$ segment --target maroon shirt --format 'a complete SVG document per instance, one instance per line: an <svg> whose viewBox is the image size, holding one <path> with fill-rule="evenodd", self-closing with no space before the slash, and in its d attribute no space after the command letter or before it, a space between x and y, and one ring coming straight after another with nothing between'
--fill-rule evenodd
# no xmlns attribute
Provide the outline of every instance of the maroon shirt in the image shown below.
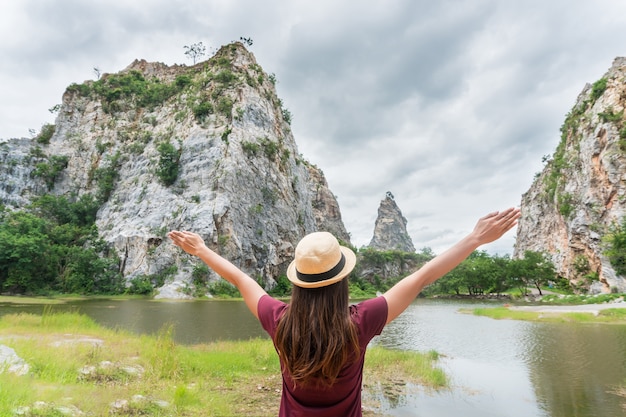
<svg viewBox="0 0 626 417"><path fill-rule="evenodd" d="M351 317L357 326L360 346L360 356L358 360L351 363L342 369L335 384L328 388L311 386L303 387L294 386L289 374L281 360L283 383L279 417L362 417L361 398L362 375L365 352L369 341L375 336L380 334L386 323L388 310L385 298L381 296L350 306ZM288 305L265 294L259 301L258 306L259 321L274 341L278 321L286 311Z"/></svg>

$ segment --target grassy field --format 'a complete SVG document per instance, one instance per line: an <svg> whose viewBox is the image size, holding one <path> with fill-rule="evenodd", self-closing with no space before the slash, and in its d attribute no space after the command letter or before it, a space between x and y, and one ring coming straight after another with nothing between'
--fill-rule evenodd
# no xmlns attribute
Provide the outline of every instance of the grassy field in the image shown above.
<svg viewBox="0 0 626 417"><path fill-rule="evenodd" d="M525 311L513 310L506 307L497 307L493 308L478 308L470 310L462 310L462 312L469 313L476 315L489 317L495 319L508 319L547 322L584 322L622 324L626 324L626 308L612 308L598 311L597 315L586 312L567 312L557 313L553 312L529 311Z"/></svg>
<svg viewBox="0 0 626 417"><path fill-rule="evenodd" d="M276 416L280 399L281 381L277 356L270 341L266 339L222 342L192 346L177 345L172 340L171 328L164 328L155 336L140 336L124 331L104 328L86 316L74 313L45 313L43 315L21 314L6 315L0 318L0 344L12 348L29 366L29 373L21 376L8 372L0 373L0 416L16 415L46 417L73 415L112 416ZM436 365L438 354L396 351L375 347L368 350L364 379L364 406L369 416L384 415L384 411L377 409L376 395L401 396L414 384L435 388L447 387L446 375Z"/></svg>

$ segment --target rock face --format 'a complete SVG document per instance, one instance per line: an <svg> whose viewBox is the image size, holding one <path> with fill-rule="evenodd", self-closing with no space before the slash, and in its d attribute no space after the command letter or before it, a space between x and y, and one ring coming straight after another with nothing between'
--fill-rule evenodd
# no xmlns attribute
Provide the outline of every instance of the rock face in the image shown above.
<svg viewBox="0 0 626 417"><path fill-rule="evenodd" d="M541 173L536 178L530 189L523 195L521 204L522 216L519 222L514 256L521 257L528 250L549 253L559 274L575 284L589 287L591 292L626 291L626 278L617 275L604 253L603 238L613 224L621 222L626 214L626 121L623 116L626 105L626 58L617 58L610 69L601 80L584 88L563 124L561 142Z"/></svg>
<svg viewBox="0 0 626 417"><path fill-rule="evenodd" d="M381 202L378 211L378 215L375 223L374 234L372 239L368 247L372 249L383 251L394 250L413 253L415 249L411 239L406 230L407 220L404 218L391 193L387 192L386 197Z"/></svg>
<svg viewBox="0 0 626 417"><path fill-rule="evenodd" d="M345 244L350 244L350 236L346 230L343 223L339 206L335 197L329 189L328 184L322 171L318 168L312 165L307 165L310 180L309 183L309 191L312 198L313 211L318 231L326 231L332 233L337 239Z"/></svg>
<svg viewBox="0 0 626 417"><path fill-rule="evenodd" d="M50 141L13 139L0 144L1 175L0 202L10 208L21 208L34 196L46 192L68 195L95 194L103 201L96 220L100 235L119 253L121 271L128 281L137 276L154 274L176 265L176 272L161 290L162 297L179 298L191 284L191 272L198 261L183 254L168 241L166 233L173 228L198 232L212 248L270 288L291 260L295 246L303 235L322 228L349 242L336 201L320 171L301 158L289 126L290 114L276 94L273 77L265 73L241 43L234 43L223 47L209 60L190 67L136 61L118 74L104 74L100 80L71 85L66 89ZM50 160L53 156L65 161L65 168L46 181L31 176L39 160Z"/></svg>

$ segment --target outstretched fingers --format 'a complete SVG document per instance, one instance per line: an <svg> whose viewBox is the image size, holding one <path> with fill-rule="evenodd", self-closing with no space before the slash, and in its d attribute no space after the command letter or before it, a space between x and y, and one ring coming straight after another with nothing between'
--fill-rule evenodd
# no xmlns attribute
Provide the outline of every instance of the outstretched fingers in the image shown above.
<svg viewBox="0 0 626 417"><path fill-rule="evenodd" d="M499 213L499 220L503 226L507 231L517 224L517 220L520 218L521 213L519 208L510 208Z"/></svg>

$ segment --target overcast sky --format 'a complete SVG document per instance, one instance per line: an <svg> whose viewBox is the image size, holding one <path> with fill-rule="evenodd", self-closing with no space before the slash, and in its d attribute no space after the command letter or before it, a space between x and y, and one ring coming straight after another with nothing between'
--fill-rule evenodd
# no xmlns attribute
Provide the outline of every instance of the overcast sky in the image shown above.
<svg viewBox="0 0 626 417"><path fill-rule="evenodd" d="M396 0L268 0L118 0L96 1L72 0L19 0L0 3L0 138L29 137L29 129L39 130L42 124L55 122L48 109L59 103L68 84L97 78L93 67L109 73L121 71L136 58L172 64L192 64L184 54L184 46L201 42L211 51L243 36L254 40L250 49L266 72L276 74L278 94L293 115L292 130L301 154L324 171L332 191L337 196L345 224L357 248L370 242L380 202L390 190L408 222L408 230L416 248L431 247L437 254L470 231L479 217L491 211L519 205L535 174L542 169L542 156L552 154L560 139L559 127L585 85L602 77L617 56L626 56L626 0L474 0L470 1ZM496 243L484 247L491 253L511 254L516 233L512 231Z"/></svg>

